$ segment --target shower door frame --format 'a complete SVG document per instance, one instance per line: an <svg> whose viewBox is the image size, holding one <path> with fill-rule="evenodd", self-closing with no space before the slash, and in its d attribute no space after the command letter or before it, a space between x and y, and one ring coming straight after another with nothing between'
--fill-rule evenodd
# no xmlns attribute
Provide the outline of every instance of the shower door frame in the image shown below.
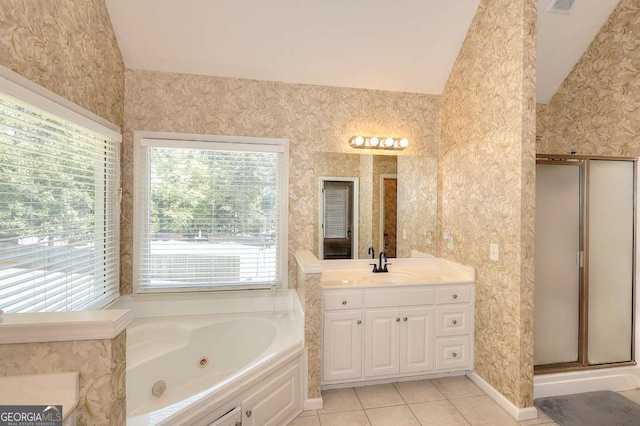
<svg viewBox="0 0 640 426"><path fill-rule="evenodd" d="M536 154L536 164L576 166L580 168L579 178L580 226L579 248L582 254L582 259L579 274L579 314L578 357L577 361L540 365L534 365L534 375L564 372L591 370L636 365L636 269L637 221L638 157L615 157L597 156ZM633 217L631 295L631 360L627 361L598 364L588 364L588 330L589 308L589 219L589 160L624 161L633 162L633 190L632 213Z"/></svg>

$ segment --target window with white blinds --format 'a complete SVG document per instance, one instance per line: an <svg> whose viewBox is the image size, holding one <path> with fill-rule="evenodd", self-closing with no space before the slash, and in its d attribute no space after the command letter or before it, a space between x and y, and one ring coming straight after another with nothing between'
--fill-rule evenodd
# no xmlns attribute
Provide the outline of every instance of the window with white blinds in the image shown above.
<svg viewBox="0 0 640 426"><path fill-rule="evenodd" d="M119 143L115 141L4 93L0 91L0 308L7 312L44 312L101 308L119 295Z"/></svg>
<svg viewBox="0 0 640 426"><path fill-rule="evenodd" d="M179 140L136 137L136 171L134 223L134 255L136 291L160 291L191 290L264 288L271 285L280 285L286 275L286 230L288 170L288 142L272 139L213 137L209 140Z"/></svg>
<svg viewBox="0 0 640 426"><path fill-rule="evenodd" d="M334 187L328 186L324 188L324 222L324 233L325 238L347 238L349 222L348 214L349 198L349 187Z"/></svg>

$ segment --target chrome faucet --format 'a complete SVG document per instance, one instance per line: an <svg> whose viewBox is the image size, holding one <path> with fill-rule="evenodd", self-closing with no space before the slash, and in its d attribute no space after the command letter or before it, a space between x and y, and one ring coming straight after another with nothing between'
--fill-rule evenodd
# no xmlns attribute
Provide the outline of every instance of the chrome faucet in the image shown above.
<svg viewBox="0 0 640 426"><path fill-rule="evenodd" d="M388 265L391 265L386 261L388 260L387 255L385 251L381 251L379 255L379 262L377 266L375 263L371 264L373 267L372 273L384 273L389 272L388 269ZM382 261L384 257L384 266L382 262Z"/></svg>

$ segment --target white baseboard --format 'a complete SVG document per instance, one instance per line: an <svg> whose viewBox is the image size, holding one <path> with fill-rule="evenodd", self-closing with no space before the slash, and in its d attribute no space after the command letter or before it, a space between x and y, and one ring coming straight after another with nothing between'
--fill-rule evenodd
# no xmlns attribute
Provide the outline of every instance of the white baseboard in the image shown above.
<svg viewBox="0 0 640 426"><path fill-rule="evenodd" d="M471 380L504 410L518 421L524 421L536 419L538 416L536 407L519 408L494 388L486 381L476 373L471 371L466 374Z"/></svg>
<svg viewBox="0 0 640 426"><path fill-rule="evenodd" d="M310 399L306 399L303 404L303 410L307 411L310 410L318 410L323 408L323 399L321 398L314 398Z"/></svg>

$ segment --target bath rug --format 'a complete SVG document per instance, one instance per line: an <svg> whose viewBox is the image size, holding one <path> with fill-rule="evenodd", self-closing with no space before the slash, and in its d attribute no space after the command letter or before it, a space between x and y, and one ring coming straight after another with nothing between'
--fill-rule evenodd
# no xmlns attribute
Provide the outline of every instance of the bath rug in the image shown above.
<svg viewBox="0 0 640 426"><path fill-rule="evenodd" d="M630 426L640 426L640 405L615 392L609 391L596 391L587 393L540 398L534 401L536 407L544 412L561 426L615 426L619 425Z"/></svg>

